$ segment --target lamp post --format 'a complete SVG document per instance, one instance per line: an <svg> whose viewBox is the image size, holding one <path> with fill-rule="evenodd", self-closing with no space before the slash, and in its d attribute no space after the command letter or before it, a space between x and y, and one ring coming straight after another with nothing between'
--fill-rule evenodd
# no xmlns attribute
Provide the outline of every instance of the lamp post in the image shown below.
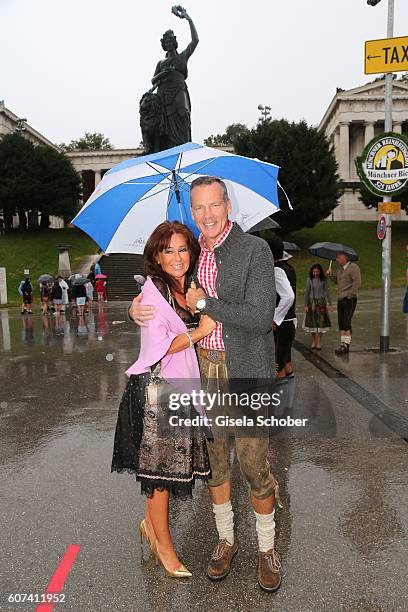
<svg viewBox="0 0 408 612"><path fill-rule="evenodd" d="M390 300L391 278L391 246L392 224L392 218L390 214L386 214L386 235L382 241L382 283L381 306L380 352L385 353L389 351L390 343ZM392 132L392 99L393 73L387 73L385 79L385 119L384 132ZM388 0L387 38L392 38L394 33L394 0ZM367 5L376 6L382 0L367 0ZM383 202L388 202L392 201L392 196L383 196Z"/></svg>
<svg viewBox="0 0 408 612"><path fill-rule="evenodd" d="M271 111L271 107L266 105L266 106L259 104L258 106L258 110L259 110L261 114L260 121L264 122L270 119Z"/></svg>

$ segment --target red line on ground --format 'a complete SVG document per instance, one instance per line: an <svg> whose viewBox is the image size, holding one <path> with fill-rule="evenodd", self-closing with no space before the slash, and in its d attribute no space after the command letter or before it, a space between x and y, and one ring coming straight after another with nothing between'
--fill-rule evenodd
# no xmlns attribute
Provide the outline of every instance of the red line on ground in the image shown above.
<svg viewBox="0 0 408 612"><path fill-rule="evenodd" d="M62 589L74 562L80 549L79 545L70 544L67 548L65 553L51 579L44 593L47 594L56 594L61 593ZM39 604L36 608L36 612L52 612L56 602L47 602Z"/></svg>

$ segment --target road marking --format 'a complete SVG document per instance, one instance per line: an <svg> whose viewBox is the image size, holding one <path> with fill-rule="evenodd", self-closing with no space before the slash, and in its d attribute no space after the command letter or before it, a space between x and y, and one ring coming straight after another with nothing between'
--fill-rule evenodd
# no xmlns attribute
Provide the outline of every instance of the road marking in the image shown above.
<svg viewBox="0 0 408 612"><path fill-rule="evenodd" d="M297 340L293 341L293 348L302 354L305 359L311 363L350 396L358 402L361 406L374 415L389 429L404 441L408 443L408 421L405 417L395 412L379 398L356 382L350 378L340 370L332 365L321 356L314 353L302 343Z"/></svg>
<svg viewBox="0 0 408 612"><path fill-rule="evenodd" d="M76 545L70 544L67 548L65 553L59 564L48 585L45 594L56 594L61 593L65 582L71 570L73 564L80 550L80 545ZM36 612L50 612L54 609L55 602L46 603L42 603L36 607Z"/></svg>

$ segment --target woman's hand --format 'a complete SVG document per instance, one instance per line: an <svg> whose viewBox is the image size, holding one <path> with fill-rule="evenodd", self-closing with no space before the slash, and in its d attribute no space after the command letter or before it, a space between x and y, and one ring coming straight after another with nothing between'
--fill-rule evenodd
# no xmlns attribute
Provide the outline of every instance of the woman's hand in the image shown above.
<svg viewBox="0 0 408 612"><path fill-rule="evenodd" d="M199 324L197 328L197 329L200 333L201 337L204 337L211 333L216 327L216 322L209 316L205 314L201 315Z"/></svg>

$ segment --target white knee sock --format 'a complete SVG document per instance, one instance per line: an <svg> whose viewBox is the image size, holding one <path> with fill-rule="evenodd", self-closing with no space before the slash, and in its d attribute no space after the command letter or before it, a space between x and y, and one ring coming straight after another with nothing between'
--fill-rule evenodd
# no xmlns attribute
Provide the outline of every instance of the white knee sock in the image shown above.
<svg viewBox="0 0 408 612"><path fill-rule="evenodd" d="M269 550L274 548L275 532L275 519L274 521L275 510L270 514L259 514L254 511L256 519L256 529L258 537L259 551L262 552L266 552Z"/></svg>
<svg viewBox="0 0 408 612"><path fill-rule="evenodd" d="M234 542L234 514L232 508L231 502L230 500L222 504L213 504L213 513L214 511L216 525L220 540L226 539L231 546Z"/></svg>
<svg viewBox="0 0 408 612"><path fill-rule="evenodd" d="M342 335L341 338L341 343L348 345L350 345L351 341L351 336L346 335Z"/></svg>

